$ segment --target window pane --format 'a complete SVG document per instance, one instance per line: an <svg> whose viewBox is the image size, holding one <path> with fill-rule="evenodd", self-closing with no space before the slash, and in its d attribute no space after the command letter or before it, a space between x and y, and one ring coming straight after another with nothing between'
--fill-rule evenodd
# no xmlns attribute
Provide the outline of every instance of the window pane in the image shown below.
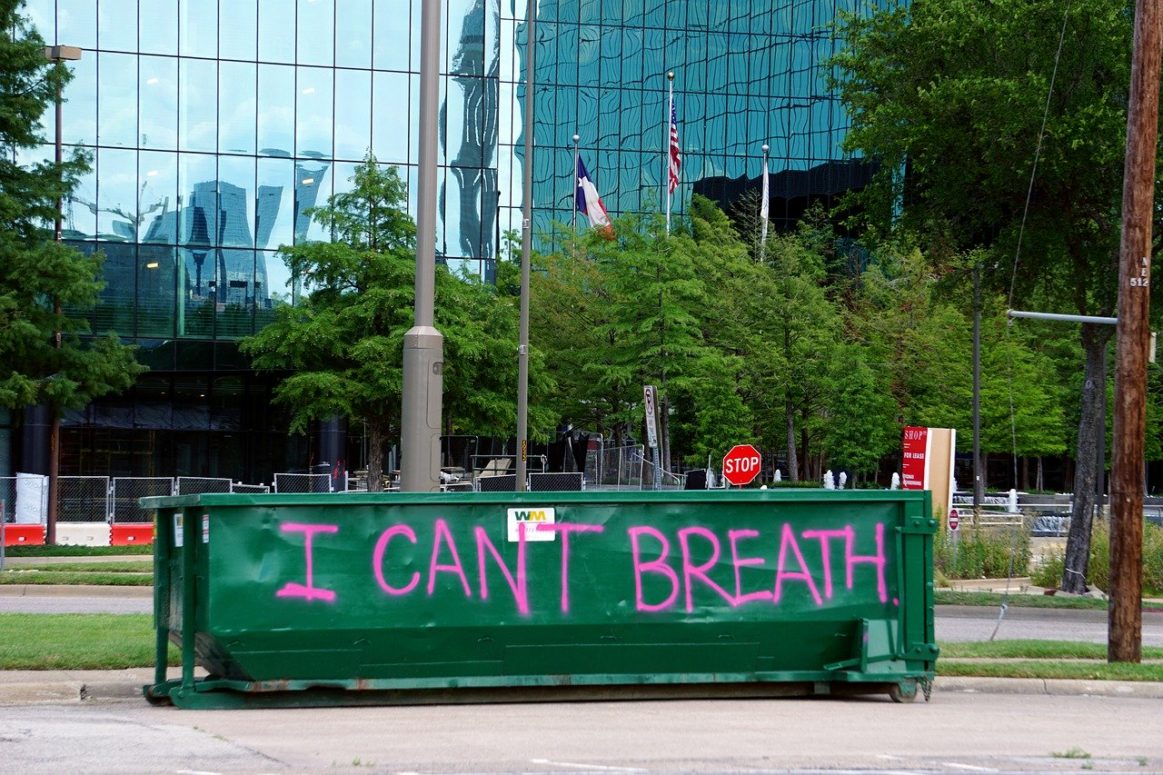
<svg viewBox="0 0 1163 775"><path fill-rule="evenodd" d="M218 54L218 5L217 0L180 0L180 10L181 16L179 28L180 38L180 54L186 56L208 57L213 58Z"/></svg>
<svg viewBox="0 0 1163 775"><path fill-rule="evenodd" d="M293 67L274 65L258 65L258 132L257 145L261 154L289 156L293 147L295 84L295 75Z"/></svg>
<svg viewBox="0 0 1163 775"><path fill-rule="evenodd" d="M97 89L96 82L98 58L95 52L85 52L81 60L68 63L74 77L64 89L62 111L62 136L65 143L72 143L92 145L97 144ZM52 111L46 111L41 120L47 125L51 120ZM46 133L45 137L52 137L52 134Z"/></svg>
<svg viewBox="0 0 1163 775"><path fill-rule="evenodd" d="M221 17L219 21L220 28L219 39L219 56L223 59L236 59L254 61L256 57L257 33L257 0L232 0L223 4Z"/></svg>
<svg viewBox="0 0 1163 775"><path fill-rule="evenodd" d="M128 150L100 149L98 153L99 177L97 206L98 230L99 238L104 240L125 241L134 240L137 220L137 165L136 152Z"/></svg>
<svg viewBox="0 0 1163 775"><path fill-rule="evenodd" d="M141 84L140 91L140 146L146 148L177 149L177 121L178 115L177 92L177 60L171 57L141 56L140 61Z"/></svg>
<svg viewBox="0 0 1163 775"><path fill-rule="evenodd" d="M136 145L137 123L137 61L135 56L124 54L112 54L100 53L98 68L102 88L98 91L98 140L102 145L121 146L132 146Z"/></svg>
<svg viewBox="0 0 1163 775"><path fill-rule="evenodd" d="M218 147L220 151L234 153L255 153L256 109L257 67L252 63L222 61L219 66L219 132Z"/></svg>
<svg viewBox="0 0 1163 775"><path fill-rule="evenodd" d="M97 49L96 33L97 25L96 12L96 4L91 0L59 0L57 6L57 22L58 26L57 43L61 45L70 45L88 49Z"/></svg>
<svg viewBox="0 0 1163 775"><path fill-rule="evenodd" d="M249 157L221 156L219 160L218 171L219 203L218 207L220 243L229 246L251 248L254 243L252 228L254 221L254 198L251 193L254 189L255 173L255 160Z"/></svg>
<svg viewBox="0 0 1163 775"><path fill-rule="evenodd" d="M139 191L141 226L138 231L141 241L154 243L177 244L180 213L177 172L177 153L142 151L139 157L140 172Z"/></svg>
<svg viewBox="0 0 1163 775"><path fill-rule="evenodd" d="M181 150L215 151L217 140L217 62L195 59L181 59L179 63L180 86L179 93L179 142Z"/></svg>
<svg viewBox="0 0 1163 775"><path fill-rule="evenodd" d="M331 66L334 61L334 8L331 0L299 0L297 24L298 35L297 48L297 63L302 64Z"/></svg>
<svg viewBox="0 0 1163 775"><path fill-rule="evenodd" d="M136 22L138 10L136 0L101 0L98 4L98 45L100 49L132 52L137 50L137 37L138 31Z"/></svg>
<svg viewBox="0 0 1163 775"><path fill-rule="evenodd" d="M177 49L178 22L177 7L173 2L147 2L143 3L140 12L140 51L147 53L165 54L172 55Z"/></svg>
<svg viewBox="0 0 1163 775"><path fill-rule="evenodd" d="M321 156L330 158L333 152L332 141L333 73L332 69L299 67L297 75L298 83L298 101L296 115L296 156Z"/></svg>
<svg viewBox="0 0 1163 775"><path fill-rule="evenodd" d="M295 209L294 236L296 244L309 240L323 240L329 237L307 214L307 210L326 203L331 194L332 178L330 174L331 162L326 160L300 160L295 162Z"/></svg>
<svg viewBox="0 0 1163 775"><path fill-rule="evenodd" d="M259 248L276 248L282 245L290 245L293 239L294 201L294 163L291 159L271 158L259 158L257 165L256 239Z"/></svg>
<svg viewBox="0 0 1163 775"><path fill-rule="evenodd" d="M404 163L408 157L409 78L407 74L376 72L374 76L373 117L373 151L380 162Z"/></svg>
<svg viewBox="0 0 1163 775"><path fill-rule="evenodd" d="M342 67L369 68L371 64L372 23L372 0L343 0L336 9L336 65Z"/></svg>
<svg viewBox="0 0 1163 775"><path fill-rule="evenodd" d="M138 256L137 287L137 333L141 336L173 337L175 332L176 297L175 292L178 263L176 249L171 246L145 244L140 246Z"/></svg>
<svg viewBox="0 0 1163 775"><path fill-rule="evenodd" d="M295 0L263 0L259 7L258 30L258 52L260 61L289 63L294 61L295 49L294 26L292 21L295 17Z"/></svg>
<svg viewBox="0 0 1163 775"><path fill-rule="evenodd" d="M55 4L53 0L27 0L23 11L32 26L41 36L48 45L53 45L56 39Z"/></svg>
<svg viewBox="0 0 1163 775"><path fill-rule="evenodd" d="M92 162L92 169L81 177L65 204L64 235L70 239L94 239L96 234L97 171L101 160L97 155Z"/></svg>
<svg viewBox="0 0 1163 775"><path fill-rule="evenodd" d="M409 62L409 15L406 10L407 0L375 0L374 13L374 68L407 71Z"/></svg>
<svg viewBox="0 0 1163 775"><path fill-rule="evenodd" d="M368 150L368 142L371 125L371 73L367 71L339 70L336 72L335 119L335 154L337 158L350 159L362 159Z"/></svg>

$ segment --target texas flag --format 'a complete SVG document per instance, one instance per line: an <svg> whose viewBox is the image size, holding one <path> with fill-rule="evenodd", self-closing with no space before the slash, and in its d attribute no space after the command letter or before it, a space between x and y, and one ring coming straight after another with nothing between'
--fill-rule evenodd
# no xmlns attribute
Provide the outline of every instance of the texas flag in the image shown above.
<svg viewBox="0 0 1163 775"><path fill-rule="evenodd" d="M605 207L579 155L577 162L577 180L575 200L577 210L587 216L592 226L609 238L613 238L614 231Z"/></svg>

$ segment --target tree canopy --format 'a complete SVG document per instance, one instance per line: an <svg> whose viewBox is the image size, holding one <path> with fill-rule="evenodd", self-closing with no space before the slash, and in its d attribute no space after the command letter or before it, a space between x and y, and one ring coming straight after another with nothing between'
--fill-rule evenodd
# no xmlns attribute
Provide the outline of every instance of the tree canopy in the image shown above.
<svg viewBox="0 0 1163 775"><path fill-rule="evenodd" d="M101 256L86 257L73 248L54 240L52 225L58 215L60 199L73 189L79 175L88 169L86 157L76 153L60 165L37 157L45 142L40 119L56 99L57 91L70 77L64 65L45 60L42 40L20 13L21 2L0 0L0 224L0 364L0 405L14 409L42 403L58 414L64 409L81 407L96 397L127 388L143 368L134 361L133 350L113 336L90 338L87 320L81 313L95 303L101 287Z"/></svg>

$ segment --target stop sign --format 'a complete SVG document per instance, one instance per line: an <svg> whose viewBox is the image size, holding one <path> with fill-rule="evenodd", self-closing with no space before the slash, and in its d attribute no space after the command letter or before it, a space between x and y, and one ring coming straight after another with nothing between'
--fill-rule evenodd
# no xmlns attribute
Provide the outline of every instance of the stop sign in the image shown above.
<svg viewBox="0 0 1163 775"><path fill-rule="evenodd" d="M761 457L759 452L750 444L735 445L723 458L723 477L730 485L741 486L748 484L759 474L761 467Z"/></svg>
<svg viewBox="0 0 1163 775"><path fill-rule="evenodd" d="M959 528L959 516L956 509L951 509L948 516L948 527L950 531L957 531Z"/></svg>

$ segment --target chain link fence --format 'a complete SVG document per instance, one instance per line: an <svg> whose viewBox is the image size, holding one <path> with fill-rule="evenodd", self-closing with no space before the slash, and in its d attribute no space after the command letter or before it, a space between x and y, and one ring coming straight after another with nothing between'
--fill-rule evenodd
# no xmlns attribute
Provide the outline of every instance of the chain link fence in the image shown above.
<svg viewBox="0 0 1163 775"><path fill-rule="evenodd" d="M256 485L244 484L240 482L236 482L231 485L231 493L265 494L270 493L271 487L267 485Z"/></svg>
<svg viewBox="0 0 1163 775"><path fill-rule="evenodd" d="M274 478L274 493L324 493L333 492L333 481L330 473L275 473ZM346 481L343 481L344 489L346 489Z"/></svg>
<svg viewBox="0 0 1163 775"><path fill-rule="evenodd" d="M635 490L642 489L644 481L652 481L644 479L645 459L642 445L611 447L603 446L587 456L585 475L587 486L594 488L621 490Z"/></svg>
<svg viewBox="0 0 1163 775"><path fill-rule="evenodd" d="M112 524L152 522L153 512L142 508L139 504L139 499L145 497L168 496L175 494L175 480L170 477L116 477L112 479L110 499L110 516Z"/></svg>
<svg viewBox="0 0 1163 775"><path fill-rule="evenodd" d="M180 476L176 478L175 495L182 495L216 493L230 493L233 482L230 478L207 477L196 477Z"/></svg>
<svg viewBox="0 0 1163 775"><path fill-rule="evenodd" d="M69 522L107 522L110 511L109 504L110 481L108 476L63 476L58 478L58 496L57 517L58 523Z"/></svg>

